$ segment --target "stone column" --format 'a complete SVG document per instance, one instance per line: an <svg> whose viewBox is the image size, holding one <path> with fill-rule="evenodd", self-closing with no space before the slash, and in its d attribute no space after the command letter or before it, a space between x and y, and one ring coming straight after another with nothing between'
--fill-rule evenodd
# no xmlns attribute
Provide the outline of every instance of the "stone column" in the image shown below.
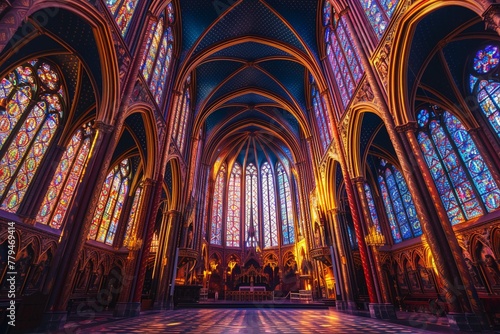
<svg viewBox="0 0 500 334"><path fill-rule="evenodd" d="M149 229L152 225L154 231L154 222L155 216L151 212L154 203L155 187L155 182L150 179L146 179L143 183L141 204L138 212L139 216L137 221L136 234L137 240L142 240L142 245L140 249L129 249L129 255L124 270L124 276L134 278L129 284L123 286L117 303L114 310L114 316L119 317L137 316L140 312L140 297L138 301L133 299L133 291L142 290L147 262L152 238L148 241L149 235ZM143 275L140 275L141 271L145 271Z"/></svg>
<svg viewBox="0 0 500 334"><path fill-rule="evenodd" d="M370 311L375 312L371 317L385 319L396 319L396 315L394 307L390 302L389 294L387 286L386 286L379 258L377 246L369 245L371 250L371 259L373 263L373 270L376 275L376 281L378 281L378 285L380 297L379 303L370 306ZM364 188L364 178L358 177L353 180L356 186L363 214L367 222L371 222L371 215L368 207L368 203Z"/></svg>
<svg viewBox="0 0 500 334"><path fill-rule="evenodd" d="M52 267L58 269L50 274L48 281L48 290L52 289L43 321L43 327L49 330L57 330L66 320L66 306L73 287L73 281L76 276L78 262L88 236L93 217L87 210L94 209L99 199L101 187L95 185L102 185L106 177L112 152L108 147L114 147L115 143L113 136L113 127L101 122L95 122L96 134L91 150L91 155L88 162L86 171L74 197L74 203L68 216L60 244L57 251Z"/></svg>
<svg viewBox="0 0 500 334"><path fill-rule="evenodd" d="M446 212L441 204L441 198L426 164L417 139L415 135L416 123L412 122L396 128L402 135L403 142L408 146L407 151L412 152L416 161L415 166L420 168L420 174L415 172L416 177L422 176L418 183L426 186L435 209L437 217L433 221L437 220L439 224L421 219L422 229L426 237L438 271L441 275L443 283L445 297L450 309L448 317L453 328L459 329L474 330L479 330L484 312L475 288L473 285L459 245L456 236L450 223ZM423 196L414 197L415 204L422 201ZM416 193L421 193L417 186L412 184L415 189Z"/></svg>

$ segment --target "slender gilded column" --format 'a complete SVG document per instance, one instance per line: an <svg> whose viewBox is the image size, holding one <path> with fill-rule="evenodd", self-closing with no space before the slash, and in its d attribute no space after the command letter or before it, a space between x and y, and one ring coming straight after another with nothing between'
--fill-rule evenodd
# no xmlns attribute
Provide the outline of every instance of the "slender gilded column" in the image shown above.
<svg viewBox="0 0 500 334"><path fill-rule="evenodd" d="M389 303L389 296L387 288L384 282L383 275L380 265L378 257L378 251L376 246L371 246L374 269L378 283L379 290L380 296L380 301L384 303ZM364 187L364 183L365 181L363 177L358 177L353 180L356 186L357 191L360 199L362 210L366 222L371 222L371 215L368 207L368 203L365 192Z"/></svg>

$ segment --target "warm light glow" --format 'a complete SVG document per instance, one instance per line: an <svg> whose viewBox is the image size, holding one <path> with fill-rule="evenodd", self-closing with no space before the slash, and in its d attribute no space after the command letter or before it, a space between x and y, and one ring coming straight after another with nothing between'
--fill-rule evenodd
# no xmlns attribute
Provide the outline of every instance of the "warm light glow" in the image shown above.
<svg viewBox="0 0 500 334"><path fill-rule="evenodd" d="M369 234L365 236L365 240L368 246L372 246L379 247L385 245L385 238L383 234L377 231L376 226L375 227L374 225L370 227Z"/></svg>

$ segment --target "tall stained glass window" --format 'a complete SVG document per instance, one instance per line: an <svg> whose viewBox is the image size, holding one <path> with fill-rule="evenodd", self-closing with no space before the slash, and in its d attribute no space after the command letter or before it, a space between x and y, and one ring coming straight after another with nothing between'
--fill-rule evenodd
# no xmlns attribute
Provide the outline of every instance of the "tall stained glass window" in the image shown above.
<svg viewBox="0 0 500 334"><path fill-rule="evenodd" d="M174 138L178 148L179 148L180 152L183 152L185 147L186 137L187 122L190 114L191 107L191 101L190 88L191 78L192 77L188 76L185 85L183 96L178 100L177 107L175 113L173 133Z"/></svg>
<svg viewBox="0 0 500 334"><path fill-rule="evenodd" d="M34 59L17 67L0 81L0 103L6 107L0 107L0 150L0 195L1 209L11 212L16 212L24 197L35 175L61 121L65 104L61 76L56 68L43 60Z"/></svg>
<svg viewBox="0 0 500 334"><path fill-rule="evenodd" d="M122 36L125 36L131 22L133 15L138 4L140 0L106 0L106 4L108 8L113 16L121 32Z"/></svg>
<svg viewBox="0 0 500 334"><path fill-rule="evenodd" d="M256 166L251 162L246 168L245 177L245 241L247 247L257 247L259 240L259 221L258 214L259 210L258 197L258 175Z"/></svg>
<svg viewBox="0 0 500 334"><path fill-rule="evenodd" d="M97 206L91 226L89 234L89 239L104 243L111 246L113 243L119 220L123 207L126 198L129 190L129 184L131 176L131 165L129 159L124 159L121 163L117 164L109 173L102 187Z"/></svg>
<svg viewBox="0 0 500 334"><path fill-rule="evenodd" d="M422 234L420 223L418 219L412 197L404 179L400 171L391 164L381 159L380 164L378 180L382 197L394 242L397 243L418 236Z"/></svg>
<svg viewBox="0 0 500 334"><path fill-rule="evenodd" d="M172 58L174 37L172 31L172 26L174 19L173 5L170 2L167 6L167 13L160 16L157 22L153 23L148 37L144 55L142 60L141 71L157 104L161 105L163 101L165 87L168 77Z"/></svg>
<svg viewBox="0 0 500 334"><path fill-rule="evenodd" d="M211 230L210 237L210 243L216 245L222 245L222 231L223 211L224 207L223 203L225 183L226 177L226 169L225 165L222 165L217 175L214 187L213 203L212 208Z"/></svg>
<svg viewBox="0 0 500 334"><path fill-rule="evenodd" d="M418 133L418 141L451 223L456 224L482 215L486 212L492 212L500 206L500 191L489 170L471 137L462 124L456 117L447 111L435 107L421 109L417 116L419 128Z"/></svg>
<svg viewBox="0 0 500 334"><path fill-rule="evenodd" d="M226 247L240 247L240 227L241 221L240 217L241 199L241 178L242 172L241 167L238 163L234 163L229 180L228 195L228 205L226 225Z"/></svg>
<svg viewBox="0 0 500 334"><path fill-rule="evenodd" d="M263 220L264 242L264 247L269 247L278 246L278 234L277 230L276 207L276 200L274 184L273 173L269 163L265 162L261 168L262 195L263 209Z"/></svg>
<svg viewBox="0 0 500 334"><path fill-rule="evenodd" d="M382 37L388 26L391 18L397 5L399 1L397 0L360 0L359 2L363 8L368 19L375 33L379 39Z"/></svg>
<svg viewBox="0 0 500 334"><path fill-rule="evenodd" d="M37 221L56 229L61 228L76 189L80 181L86 163L89 156L93 131L90 123L83 126L73 135L64 152L44 198L39 212L37 216Z"/></svg>
<svg viewBox="0 0 500 334"><path fill-rule="evenodd" d="M375 227L377 231L381 233L381 230L375 204L370 187L366 181L364 184L364 189L371 218L372 223Z"/></svg>
<svg viewBox="0 0 500 334"><path fill-rule="evenodd" d="M500 84L497 79L493 80L492 78L496 78L498 73L498 65L500 61L500 50L498 45L490 44L477 50L472 62L470 78L470 86L471 92L476 94L478 102L484 115L495 133L500 137Z"/></svg>
<svg viewBox="0 0 500 334"><path fill-rule="evenodd" d="M326 106L324 99L320 95L314 84L312 87L312 99L314 114L318 130L322 148L325 152L330 144L332 139L330 118L327 111Z"/></svg>
<svg viewBox="0 0 500 334"><path fill-rule="evenodd" d="M344 108L346 108L351 99L358 84L364 72L363 66L361 62L359 52L353 42L353 36L345 20L344 16L340 16L338 20L334 19L330 2L326 0L323 9L323 23L325 27L325 39L327 55L331 66L341 100Z"/></svg>
<svg viewBox="0 0 500 334"><path fill-rule="evenodd" d="M294 223L292 204L292 200L289 179L283 166L281 163L278 163L277 170L277 179L279 194L279 198L281 217L282 230L283 244L286 245L291 244L295 242Z"/></svg>
<svg viewBox="0 0 500 334"><path fill-rule="evenodd" d="M141 200L142 192L142 188L140 185L136 190L134 196L132 206L130 211L128 220L125 234L123 244L124 247L128 246L131 237L133 237L136 233L139 217L138 211Z"/></svg>

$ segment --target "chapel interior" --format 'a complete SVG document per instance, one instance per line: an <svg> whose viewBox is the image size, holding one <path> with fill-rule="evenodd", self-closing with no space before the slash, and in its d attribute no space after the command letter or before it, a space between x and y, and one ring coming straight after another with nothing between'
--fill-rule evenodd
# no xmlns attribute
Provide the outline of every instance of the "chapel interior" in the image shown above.
<svg viewBox="0 0 500 334"><path fill-rule="evenodd" d="M303 298L325 303L350 314L365 309L373 318L390 319L397 312L419 312L447 317L454 330L500 329L500 1L494 0L59 0L10 0L0 2L0 331L6 331L11 300L15 301L17 321L30 314L18 329L60 329L71 315L85 310L113 312L116 317L134 317L147 310L174 308L182 299L231 301Z"/></svg>

